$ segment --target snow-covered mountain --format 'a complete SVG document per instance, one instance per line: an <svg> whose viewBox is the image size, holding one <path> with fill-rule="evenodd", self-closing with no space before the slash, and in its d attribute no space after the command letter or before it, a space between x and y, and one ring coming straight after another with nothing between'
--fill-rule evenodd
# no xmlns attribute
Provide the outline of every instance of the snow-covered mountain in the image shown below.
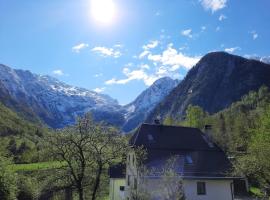
<svg viewBox="0 0 270 200"><path fill-rule="evenodd" d="M52 77L33 74L31 72L22 70L16 70L0 64L0 80L1 84L8 92L10 97L15 101L26 106L44 122L54 128L59 128L74 123L77 117L91 111L97 120L103 120L116 125L121 125L124 121L122 112L124 112L122 108L117 101L106 95L101 94L81 88L70 86Z"/></svg>
<svg viewBox="0 0 270 200"><path fill-rule="evenodd" d="M29 118L41 121L49 126L53 128L61 128L73 124L78 116L81 116L88 112L91 112L97 121L104 121L122 128L126 131L130 131L146 119L147 114L160 102L167 96L172 89L176 86L178 82L169 78L162 78L157 81L140 95L131 103L125 106L118 105L118 102L107 95L101 94L82 88L71 86L60 81L52 77L34 74L29 71L14 69L0 64L0 102Z"/></svg>
<svg viewBox="0 0 270 200"><path fill-rule="evenodd" d="M126 122L123 126L123 130L128 131L129 131L136 127L142 122L145 120L150 111L166 97L172 90L172 89L176 87L179 82L178 80L174 80L168 77L164 77L164 78L159 79L152 84L149 88L144 91L132 102L124 107L127 112L125 114L125 118Z"/></svg>

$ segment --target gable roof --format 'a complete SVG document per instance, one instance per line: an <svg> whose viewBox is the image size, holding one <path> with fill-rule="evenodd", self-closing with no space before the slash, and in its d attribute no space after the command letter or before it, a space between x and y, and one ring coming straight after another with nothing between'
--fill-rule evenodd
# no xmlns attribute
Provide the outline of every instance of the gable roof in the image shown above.
<svg viewBox="0 0 270 200"><path fill-rule="evenodd" d="M216 150L221 150L217 146L210 141L205 134L200 131L199 129L195 128L176 126L171 126L151 124L142 124L137 130L129 142L130 145L135 146L143 146L148 149L150 148L152 149L175 150L207 150L211 151Z"/></svg>
<svg viewBox="0 0 270 200"><path fill-rule="evenodd" d="M129 142L130 145L135 146L144 146L147 151L147 159L145 162L146 166L150 168L155 168L155 171L162 171L162 169L171 156L176 156L178 160L176 168L176 172L184 177L206 177L214 178L227 177L232 165L231 164L226 155L221 149L208 138L206 134L202 133L199 129L186 127L158 125L154 124L142 124L137 130Z"/></svg>

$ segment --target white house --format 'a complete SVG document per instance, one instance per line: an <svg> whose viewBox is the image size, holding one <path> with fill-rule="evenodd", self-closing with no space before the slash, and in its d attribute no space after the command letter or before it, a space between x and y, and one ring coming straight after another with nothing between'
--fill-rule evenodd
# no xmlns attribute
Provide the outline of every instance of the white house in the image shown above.
<svg viewBox="0 0 270 200"><path fill-rule="evenodd" d="M143 162L147 169L156 169L157 172L161 171L166 163L172 156L177 158L175 169L177 177L181 177L184 192L186 200L234 200L234 194L233 181L236 177L231 177L228 173L231 168L231 164L225 154L216 144L212 143L207 134L203 133L199 129L193 128L174 126L168 126L157 124L142 124L137 130L130 140L130 145L133 147L143 146L147 152L147 159ZM135 153L132 151L128 153L126 166L115 166L110 169L110 200L119 200L124 199L131 200L131 187L133 192L143 180L147 180L146 190L152 193L151 199L163 199L157 196L154 191L163 186L163 180L160 175L160 173L156 173L142 177L138 173Z"/></svg>

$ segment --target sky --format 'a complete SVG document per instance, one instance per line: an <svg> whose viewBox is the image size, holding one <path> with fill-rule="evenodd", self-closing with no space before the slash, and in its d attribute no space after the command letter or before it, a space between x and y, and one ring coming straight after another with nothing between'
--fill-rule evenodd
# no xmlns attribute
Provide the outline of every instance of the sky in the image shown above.
<svg viewBox="0 0 270 200"><path fill-rule="evenodd" d="M196 64L202 56L213 51L224 51L243 56L270 56L270 0L264 0L39 0L0 0L0 62L13 68L29 70L36 74L50 75L72 85L85 88L109 95L118 100L120 104L127 104L133 100L156 80L168 75L174 79L183 79L190 68Z"/></svg>

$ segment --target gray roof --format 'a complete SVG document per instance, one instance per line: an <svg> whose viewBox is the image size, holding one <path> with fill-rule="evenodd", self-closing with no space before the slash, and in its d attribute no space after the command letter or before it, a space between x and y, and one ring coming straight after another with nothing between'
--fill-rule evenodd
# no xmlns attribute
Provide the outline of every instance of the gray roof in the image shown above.
<svg viewBox="0 0 270 200"><path fill-rule="evenodd" d="M135 146L144 146L147 151L147 159L145 163L147 167L155 169L155 172L161 171L168 159L173 156L177 156L177 166L175 166L176 172L180 174L184 177L188 177L192 178L196 177L215 178L227 177L232 166L225 153L204 134L199 129L186 127L157 125L149 124L142 124L134 134L130 141L130 145Z"/></svg>

